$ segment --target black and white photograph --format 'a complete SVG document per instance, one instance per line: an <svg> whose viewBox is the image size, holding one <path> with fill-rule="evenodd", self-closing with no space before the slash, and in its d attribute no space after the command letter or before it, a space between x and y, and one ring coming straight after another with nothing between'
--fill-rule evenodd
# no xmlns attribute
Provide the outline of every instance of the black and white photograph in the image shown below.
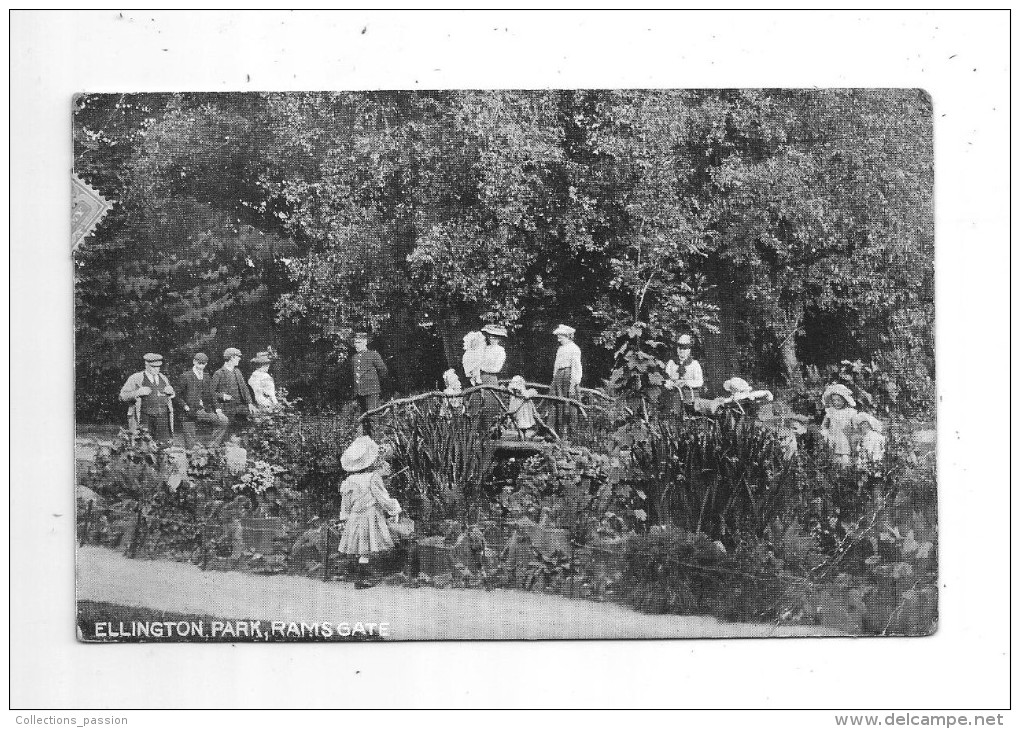
<svg viewBox="0 0 1020 729"><path fill-rule="evenodd" d="M1000 725L1008 707L1011 555L1008 11L493 10L179 11L111 10L11 12L10 683L17 724L173 721L148 709L537 708L684 708L695 725Z"/></svg>
<svg viewBox="0 0 1020 729"><path fill-rule="evenodd" d="M930 634L938 620L931 98L919 89L572 90L79 95L74 101L75 188L106 213L96 221L85 203L75 233L75 366L78 630L85 641L612 638Z"/></svg>

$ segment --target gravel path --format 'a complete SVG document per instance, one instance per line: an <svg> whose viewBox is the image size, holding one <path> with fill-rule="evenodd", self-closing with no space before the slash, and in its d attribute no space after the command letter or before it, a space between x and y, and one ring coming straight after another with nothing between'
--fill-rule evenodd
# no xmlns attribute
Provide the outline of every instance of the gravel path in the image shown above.
<svg viewBox="0 0 1020 729"><path fill-rule="evenodd" d="M169 561L131 560L114 550L85 546L77 552L77 598L222 618L317 622L388 622L394 640L476 639L546 639L740 637L803 636L835 633L819 628L721 622L709 617L640 614L618 605L511 590L409 588L382 585L366 590L356 590L347 582L324 582L299 576L269 576L235 572L203 571L194 565Z"/></svg>

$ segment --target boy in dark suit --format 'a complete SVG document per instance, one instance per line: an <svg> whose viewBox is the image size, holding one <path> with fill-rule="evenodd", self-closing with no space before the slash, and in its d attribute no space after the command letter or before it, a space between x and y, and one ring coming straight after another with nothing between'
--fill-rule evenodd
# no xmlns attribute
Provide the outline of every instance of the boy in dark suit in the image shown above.
<svg viewBox="0 0 1020 729"><path fill-rule="evenodd" d="M186 447L189 451L198 443L197 432L197 423L211 424L213 431L208 446L215 447L221 443L227 431L229 423L227 416L216 413L216 403L211 383L211 377L204 372L209 359L206 354L199 352L193 357L193 367L180 375L177 400L182 410L182 428L185 438Z"/></svg>

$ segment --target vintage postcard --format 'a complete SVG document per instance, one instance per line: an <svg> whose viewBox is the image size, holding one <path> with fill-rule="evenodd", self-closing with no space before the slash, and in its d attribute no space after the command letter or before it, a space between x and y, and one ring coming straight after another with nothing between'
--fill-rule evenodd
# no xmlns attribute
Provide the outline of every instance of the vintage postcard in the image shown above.
<svg viewBox="0 0 1020 729"><path fill-rule="evenodd" d="M72 239L74 274L78 638L86 642L254 642L930 635L938 620L932 100L918 89L557 90L240 93L82 93L73 100Z"/></svg>

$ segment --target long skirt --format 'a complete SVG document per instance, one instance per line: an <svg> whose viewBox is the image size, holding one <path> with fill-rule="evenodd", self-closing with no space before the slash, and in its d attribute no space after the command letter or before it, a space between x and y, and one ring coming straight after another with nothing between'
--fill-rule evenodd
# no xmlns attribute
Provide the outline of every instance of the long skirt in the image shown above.
<svg viewBox="0 0 1020 729"><path fill-rule="evenodd" d="M566 437L573 431L576 425L578 412L576 406L566 403L554 402L551 428L561 437ZM550 395L574 399L579 399L579 387L570 381L571 370L567 367L555 371L551 385Z"/></svg>
<svg viewBox="0 0 1020 729"><path fill-rule="evenodd" d="M499 399L496 393L490 390L484 390L481 393L480 427L484 434L488 434L491 429L495 426L503 414L503 408ZM481 376L481 383L485 385L498 385L498 379L496 375L484 373Z"/></svg>

